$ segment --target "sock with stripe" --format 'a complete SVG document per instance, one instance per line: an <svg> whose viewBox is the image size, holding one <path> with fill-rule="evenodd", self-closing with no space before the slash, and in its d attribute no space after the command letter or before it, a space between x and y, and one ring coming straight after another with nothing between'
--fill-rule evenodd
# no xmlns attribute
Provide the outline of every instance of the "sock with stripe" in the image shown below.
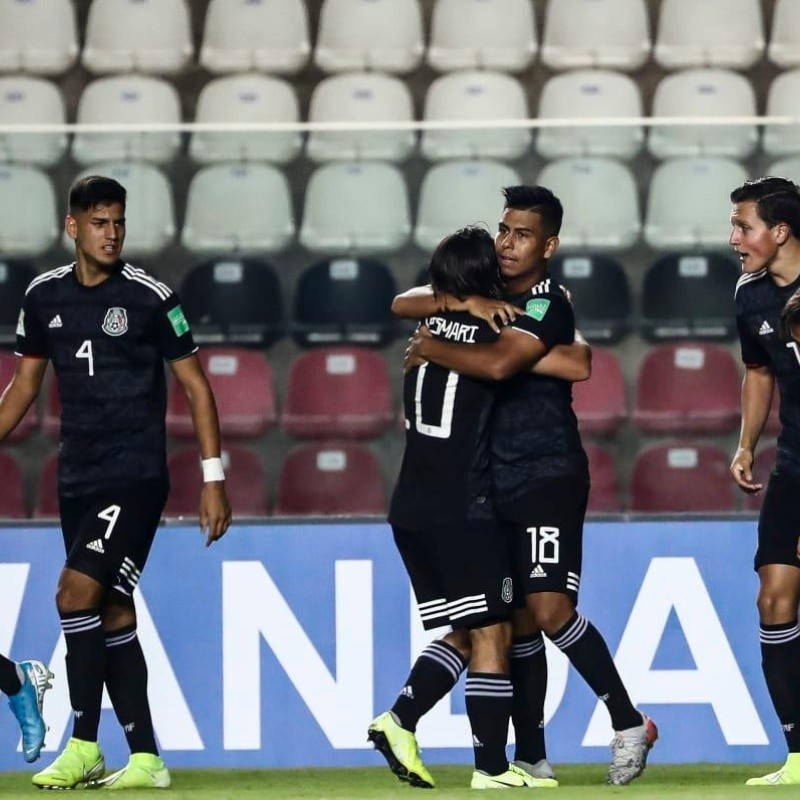
<svg viewBox="0 0 800 800"><path fill-rule="evenodd" d="M453 688L467 665L460 652L444 641L438 640L429 644L419 655L400 694L391 709L404 729L414 732L419 719Z"/></svg>
<svg viewBox="0 0 800 800"><path fill-rule="evenodd" d="M490 775L498 775L507 771L506 745L509 721L511 715L513 691L509 675L487 673L467 672L465 689L466 708L472 732L475 768Z"/></svg>
<svg viewBox="0 0 800 800"><path fill-rule="evenodd" d="M158 755L147 693L148 671L144 655L137 634L136 625L131 625L113 632L107 632L105 637L106 653L106 667L105 680L107 689L118 720L125 733L128 744L132 753L150 753Z"/></svg>
<svg viewBox="0 0 800 800"><path fill-rule="evenodd" d="M632 704L606 644L598 630L584 617L576 611L571 618L560 630L550 637L553 642L567 657L589 686L608 708L614 730L619 731L643 725L642 715Z"/></svg>
<svg viewBox="0 0 800 800"><path fill-rule="evenodd" d="M544 729L544 708L547 680L547 665L543 635L538 634L513 639L510 654L510 676L513 689L513 700L511 716L515 733L515 760L535 764L546 757Z"/></svg>
<svg viewBox="0 0 800 800"><path fill-rule="evenodd" d="M70 699L74 717L73 736L84 741L96 742L99 724L106 659L105 637L97 609L89 609L81 611L59 614L67 648L66 667Z"/></svg>
<svg viewBox="0 0 800 800"><path fill-rule="evenodd" d="M760 624L760 642L762 657L762 667L767 687L777 715L782 727L790 753L800 753L800 684L797 679L800 674L800 628L796 619L790 622L774 625Z"/></svg>
<svg viewBox="0 0 800 800"><path fill-rule="evenodd" d="M22 680L20 676L21 671L15 662L0 654L0 691L9 696L18 693L22 686Z"/></svg>

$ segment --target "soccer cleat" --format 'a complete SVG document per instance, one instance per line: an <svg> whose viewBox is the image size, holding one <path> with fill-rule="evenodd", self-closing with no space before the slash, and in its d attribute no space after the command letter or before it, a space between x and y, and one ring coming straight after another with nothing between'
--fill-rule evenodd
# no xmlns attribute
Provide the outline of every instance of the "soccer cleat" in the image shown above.
<svg viewBox="0 0 800 800"><path fill-rule="evenodd" d="M612 760L606 778L605 783L613 785L626 785L641 775L645 768L649 752L658 738L658 730L655 724L650 718L643 714L643 724L626 730L617 732L611 744Z"/></svg>
<svg viewBox="0 0 800 800"><path fill-rule="evenodd" d="M32 781L35 786L44 789L66 789L83 788L89 783L102 777L105 771L105 764L103 756L96 742L90 742L71 737L68 741L65 748L51 765L33 776Z"/></svg>
<svg viewBox="0 0 800 800"><path fill-rule="evenodd" d="M54 677L42 662L30 660L21 662L18 665L24 677L21 689L14 695L9 697L9 705L21 728L23 756L26 762L33 762L39 758L47 730L42 714L44 694L51 686L50 680Z"/></svg>
<svg viewBox="0 0 800 800"><path fill-rule="evenodd" d="M164 789L169 787L171 783L170 774L161 757L148 753L132 753L126 766L106 777L90 782L90 788L100 788L112 790L133 789Z"/></svg>
<svg viewBox="0 0 800 800"><path fill-rule="evenodd" d="M558 786L558 782L552 779L542 779L536 778L514 764L510 764L506 771L498 775L490 775L478 769L473 772L470 787L474 789L499 789L522 788L554 788Z"/></svg>
<svg viewBox="0 0 800 800"><path fill-rule="evenodd" d="M541 759L534 764L518 759L513 762L514 766L526 772L533 777L541 779L549 779L554 780L556 777L552 766L547 759Z"/></svg>
<svg viewBox="0 0 800 800"><path fill-rule="evenodd" d="M790 753L784 766L772 773L759 777L748 779L745 784L747 786L771 786L794 785L800 785L800 753Z"/></svg>
<svg viewBox="0 0 800 800"><path fill-rule="evenodd" d="M401 727L393 713L388 710L372 721L368 728L368 739L386 760L391 770L401 781L408 782L411 786L419 788L434 788L434 780L422 761L417 740L413 733Z"/></svg>

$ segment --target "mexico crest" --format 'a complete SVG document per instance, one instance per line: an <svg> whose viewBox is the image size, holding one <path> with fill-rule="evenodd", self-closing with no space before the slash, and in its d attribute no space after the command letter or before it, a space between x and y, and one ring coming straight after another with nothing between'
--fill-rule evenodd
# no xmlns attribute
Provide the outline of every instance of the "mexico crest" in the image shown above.
<svg viewBox="0 0 800 800"><path fill-rule="evenodd" d="M128 328L128 322L127 313L125 309L121 307L112 307L107 310L102 326L102 329L107 335L115 337L120 336L127 332Z"/></svg>

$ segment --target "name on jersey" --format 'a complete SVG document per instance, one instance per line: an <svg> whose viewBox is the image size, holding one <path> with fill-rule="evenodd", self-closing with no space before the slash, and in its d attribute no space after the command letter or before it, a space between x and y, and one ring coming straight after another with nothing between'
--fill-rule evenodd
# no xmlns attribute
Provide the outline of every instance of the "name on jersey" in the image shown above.
<svg viewBox="0 0 800 800"><path fill-rule="evenodd" d="M478 329L478 325L470 325L446 320L440 317L431 317L427 319L427 325L431 332L434 336L441 337L451 341L462 343L476 343L475 337Z"/></svg>

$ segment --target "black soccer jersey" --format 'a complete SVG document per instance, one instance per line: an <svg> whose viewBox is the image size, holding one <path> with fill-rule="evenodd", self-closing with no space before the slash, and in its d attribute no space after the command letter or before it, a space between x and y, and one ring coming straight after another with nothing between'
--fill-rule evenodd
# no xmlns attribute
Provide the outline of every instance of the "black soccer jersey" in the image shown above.
<svg viewBox="0 0 800 800"><path fill-rule="evenodd" d="M495 393L495 384L464 376L429 362L405 374L403 394L406 434L406 447L399 476L390 507L389 520L393 525L411 530L417 530L446 522L457 522L466 518L479 519L491 514L488 438L488 422ZM490 343L498 337L486 323L463 312L450 312L424 320L433 336L445 341L470 344Z"/></svg>
<svg viewBox="0 0 800 800"><path fill-rule="evenodd" d="M89 287L78 282L73 265L56 268L33 279L26 292L17 328L17 356L49 358L54 365L62 409L59 451L59 490L64 495L73 496L149 478L166 478L165 415L167 402L163 360L174 361L191 355L197 349L176 295L165 285L138 268L121 263L103 283Z"/></svg>
<svg viewBox="0 0 800 800"><path fill-rule="evenodd" d="M800 277L788 286L778 287L765 269L756 273L746 274L739 279L735 293L735 310L743 363L752 366L767 366L773 371L780 394L780 413L781 431L778 438L777 464L800 469L800 345L793 341L787 342L780 336L779 321L781 312L786 302L800 287Z"/></svg>
<svg viewBox="0 0 800 800"><path fill-rule="evenodd" d="M494 409L491 434L491 469L495 500L500 507L522 496L530 482L586 472L587 464L572 406L572 388L570 382L526 372L518 374L502 385ZM574 341L575 329L573 309L563 290L547 276L525 293L508 297L508 302L525 309L527 314L518 317L511 325L514 329L541 340L549 349L558 344L570 344Z"/></svg>

